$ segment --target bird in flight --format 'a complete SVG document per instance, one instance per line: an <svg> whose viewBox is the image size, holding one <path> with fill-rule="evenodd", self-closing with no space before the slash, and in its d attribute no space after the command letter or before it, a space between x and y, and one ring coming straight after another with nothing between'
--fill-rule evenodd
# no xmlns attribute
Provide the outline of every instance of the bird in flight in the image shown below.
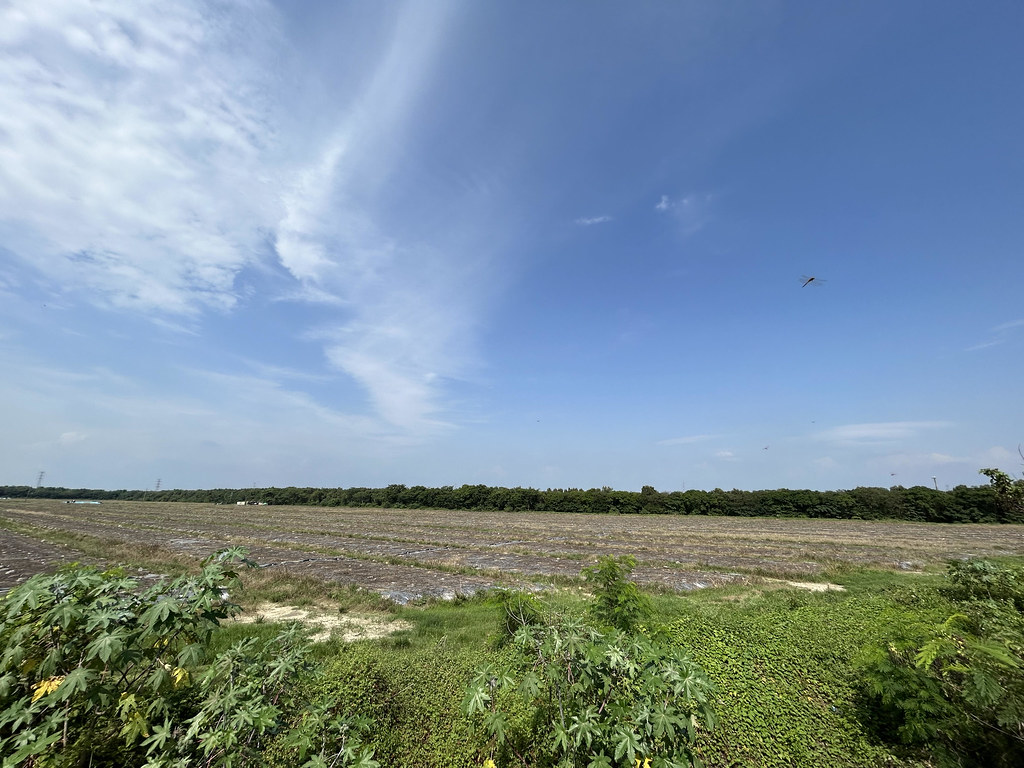
<svg viewBox="0 0 1024 768"><path fill-rule="evenodd" d="M802 287L806 287L808 285L820 285L826 281L819 278L813 276L801 275Z"/></svg>

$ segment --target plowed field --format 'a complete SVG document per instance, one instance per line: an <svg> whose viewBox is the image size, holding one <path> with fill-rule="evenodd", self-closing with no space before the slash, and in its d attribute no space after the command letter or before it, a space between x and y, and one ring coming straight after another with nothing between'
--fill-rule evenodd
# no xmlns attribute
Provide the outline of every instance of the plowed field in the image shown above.
<svg viewBox="0 0 1024 768"><path fill-rule="evenodd" d="M839 562L911 571L966 556L1024 555L1024 525L952 525L885 522L708 517L476 512L134 502L104 502L99 505L73 505L58 500L0 500L0 518L30 535L0 529L0 591L62 561L80 558L71 550L36 540L52 532L79 533L108 540L153 545L200 558L226 546L243 545L261 566L367 588L402 602L422 596L448 596L496 586L523 586L577 575L603 555L633 554L639 563L633 577L640 583L682 590L749 580L754 575L814 579Z"/></svg>

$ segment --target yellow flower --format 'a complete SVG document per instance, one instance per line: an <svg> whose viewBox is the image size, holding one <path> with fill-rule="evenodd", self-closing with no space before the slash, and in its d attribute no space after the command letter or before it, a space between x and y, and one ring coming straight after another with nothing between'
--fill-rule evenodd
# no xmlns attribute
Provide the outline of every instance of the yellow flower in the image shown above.
<svg viewBox="0 0 1024 768"><path fill-rule="evenodd" d="M39 682L33 686L33 695L31 701L33 703L44 696L56 690L64 680L66 676L55 676Z"/></svg>
<svg viewBox="0 0 1024 768"><path fill-rule="evenodd" d="M483 764L482 768L496 768L496 765L493 759L487 758Z"/></svg>
<svg viewBox="0 0 1024 768"><path fill-rule="evenodd" d="M644 758L641 765L641 758L636 758L634 768L651 768L650 758Z"/></svg>

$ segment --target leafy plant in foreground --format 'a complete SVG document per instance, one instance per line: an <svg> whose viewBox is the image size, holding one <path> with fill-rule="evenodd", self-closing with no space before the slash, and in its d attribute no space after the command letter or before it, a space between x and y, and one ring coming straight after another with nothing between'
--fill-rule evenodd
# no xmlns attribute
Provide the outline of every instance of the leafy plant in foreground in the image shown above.
<svg viewBox="0 0 1024 768"><path fill-rule="evenodd" d="M618 631L602 632L576 619L566 619L544 626L522 625L513 640L526 656L519 671L482 668L468 687L463 710L482 726L490 740L492 755L526 766L586 766L590 768L609 768L649 760L651 768L667 768L700 764L692 749L700 730L714 728L715 718L709 699L714 687L702 669L678 646L661 644L645 636L630 636ZM509 694L525 700L535 714L525 727L510 721L503 703Z"/></svg>
<svg viewBox="0 0 1024 768"><path fill-rule="evenodd" d="M610 556L601 559L596 566L584 568L582 572L585 581L595 588L595 597L590 609L596 621L624 632L633 632L651 612L651 605L649 600L640 590L636 584L627 578L638 562L631 554L618 557Z"/></svg>
<svg viewBox="0 0 1024 768"><path fill-rule="evenodd" d="M240 611L230 600L228 590L238 586L237 565L248 562L242 549L224 550L204 562L201 573L145 589L121 572L72 565L51 576L35 576L0 600L0 640L5 648L0 664L0 759L4 768L71 765L224 766L260 765L262 747L281 733L287 733L305 766L327 765L325 754L338 765L374 766L371 755L358 747L358 739L343 738L359 724L337 717L311 724L296 717L299 704L290 695L294 678L308 670L306 641L297 627L286 631L269 645L246 639L210 660L207 646L220 621ZM341 732L342 739L319 745L312 730Z"/></svg>
<svg viewBox="0 0 1024 768"><path fill-rule="evenodd" d="M884 645L868 649L860 660L864 680L884 719L896 725L896 733L904 743L930 747L941 764L956 765L973 764L1008 767L1024 764L1024 612L1024 568L1002 568L985 561L951 564L948 574L949 584L941 590L953 601L957 611L940 623L908 626Z"/></svg>

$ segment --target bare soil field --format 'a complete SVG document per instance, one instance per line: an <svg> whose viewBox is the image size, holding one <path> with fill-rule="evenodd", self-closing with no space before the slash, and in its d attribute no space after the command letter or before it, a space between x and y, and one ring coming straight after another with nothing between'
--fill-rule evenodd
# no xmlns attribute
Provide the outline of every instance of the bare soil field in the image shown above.
<svg viewBox="0 0 1024 768"><path fill-rule="evenodd" d="M179 553L202 558L226 546L244 546L261 566L328 581L360 586L401 602L423 597L446 597L498 586L532 587L578 577L580 570L605 555L633 554L639 562L633 577L642 584L680 590L748 581L763 576L815 581L842 564L917 571L952 559L976 556L1024 555L1024 526L714 517L567 514L199 504L106 501L99 505L74 505L59 500L0 500L0 523L21 533L0 527L0 591L34 574L78 557L67 548L46 543L48 533L74 533L131 544L154 545Z"/></svg>

